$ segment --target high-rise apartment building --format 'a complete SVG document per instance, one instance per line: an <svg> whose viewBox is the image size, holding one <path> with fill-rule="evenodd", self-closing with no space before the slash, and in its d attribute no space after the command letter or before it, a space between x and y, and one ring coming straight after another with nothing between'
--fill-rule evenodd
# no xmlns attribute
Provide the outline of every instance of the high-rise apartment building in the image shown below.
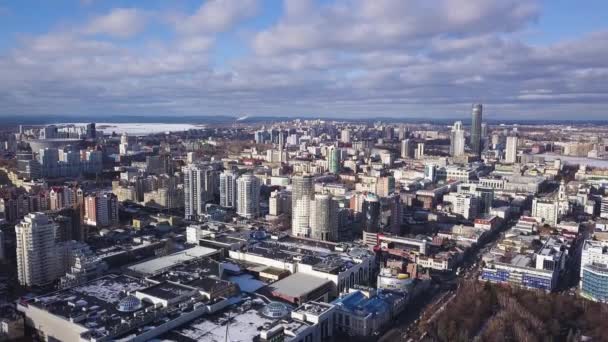
<svg viewBox="0 0 608 342"><path fill-rule="evenodd" d="M52 221L44 213L29 213L20 223L15 226L16 240L16 252L19 283L24 286L42 286L50 283L60 276L56 251L55 237L57 225Z"/></svg>
<svg viewBox="0 0 608 342"><path fill-rule="evenodd" d="M292 178L292 235L297 236L309 237L310 235L309 223L310 211L310 205L311 201L314 197L314 190L313 177L307 173L303 175L297 175Z"/></svg>
<svg viewBox="0 0 608 342"><path fill-rule="evenodd" d="M311 237L315 239L327 241L336 241L338 233L338 206L330 194L316 194L310 205L310 223Z"/></svg>
<svg viewBox="0 0 608 342"><path fill-rule="evenodd" d="M236 208L237 196L237 188L236 184L238 175L234 171L226 170L220 174L219 178L220 184L220 206L228 208Z"/></svg>
<svg viewBox="0 0 608 342"><path fill-rule="evenodd" d="M206 203L213 200L215 195L215 184L217 172L211 166L205 165L192 164L184 167L182 170L184 178L184 194L185 218L189 220L197 220L204 212Z"/></svg>
<svg viewBox="0 0 608 342"><path fill-rule="evenodd" d="M244 174L236 180L237 186L237 215L247 218L256 218L259 214L259 205L260 183L258 178L251 174Z"/></svg>

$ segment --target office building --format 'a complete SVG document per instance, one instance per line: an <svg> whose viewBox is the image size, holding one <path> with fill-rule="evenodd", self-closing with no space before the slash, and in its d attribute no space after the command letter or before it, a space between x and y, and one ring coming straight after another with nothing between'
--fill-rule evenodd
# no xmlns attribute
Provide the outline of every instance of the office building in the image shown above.
<svg viewBox="0 0 608 342"><path fill-rule="evenodd" d="M482 116L482 104L474 104L472 110L471 133L470 137L471 139L470 143L472 152L475 156L481 156L482 148L482 141L481 143L482 138L481 134Z"/></svg>
<svg viewBox="0 0 608 342"><path fill-rule="evenodd" d="M450 155L454 157L459 157L465 155L465 136L463 127L461 121L456 121L453 127L451 132L450 147Z"/></svg>
<svg viewBox="0 0 608 342"><path fill-rule="evenodd" d="M313 177L307 173L303 175L297 175L292 178L292 235L297 236L309 237L310 235L309 223L310 213L310 204L314 196L314 190Z"/></svg>
<svg viewBox="0 0 608 342"><path fill-rule="evenodd" d="M259 204L260 186L260 182L258 178L251 174L244 174L236 180L237 186L237 215L247 218L256 218L259 214Z"/></svg>
<svg viewBox="0 0 608 342"><path fill-rule="evenodd" d="M226 170L220 174L219 178L220 186L220 206L228 208L236 208L237 196L237 188L236 184L238 175L234 171Z"/></svg>
<svg viewBox="0 0 608 342"><path fill-rule="evenodd" d="M380 218L381 204L378 196L372 193L368 193L363 202L363 208L362 208L364 219L364 232L375 233L381 232L380 224L381 224Z"/></svg>
<svg viewBox="0 0 608 342"><path fill-rule="evenodd" d="M511 163L509 164L516 163L517 161L517 150L518 140L517 136L508 136L506 140L506 142L505 163Z"/></svg>

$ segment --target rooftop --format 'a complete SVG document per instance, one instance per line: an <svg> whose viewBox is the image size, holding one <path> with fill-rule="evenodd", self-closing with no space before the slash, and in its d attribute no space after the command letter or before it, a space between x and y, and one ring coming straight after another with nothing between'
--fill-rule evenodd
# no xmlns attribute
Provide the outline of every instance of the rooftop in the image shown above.
<svg viewBox="0 0 608 342"><path fill-rule="evenodd" d="M279 293L293 298L297 298L307 294L308 293L331 282L328 280L304 273L297 272L270 285L268 285L268 289L273 293Z"/></svg>
<svg viewBox="0 0 608 342"><path fill-rule="evenodd" d="M168 269L173 266L189 261L218 253L218 251L214 249L200 246L196 246L173 254L161 257L135 264L128 267L129 270L144 275L153 275Z"/></svg>

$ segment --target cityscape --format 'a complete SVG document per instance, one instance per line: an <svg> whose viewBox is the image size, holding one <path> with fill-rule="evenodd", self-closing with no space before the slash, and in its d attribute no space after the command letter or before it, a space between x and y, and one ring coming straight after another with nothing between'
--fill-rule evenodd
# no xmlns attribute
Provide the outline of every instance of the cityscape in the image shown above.
<svg viewBox="0 0 608 342"><path fill-rule="evenodd" d="M18 35L24 23L37 29L0 47L0 68L7 77L0 81L0 273L0 341L318 342L607 341L608 293L608 120L606 100L606 31L595 32L597 13L608 8L592 1L573 12L589 18L586 26L577 21L566 35L551 24L567 12L567 6L541 1L446 0L427 6L418 1L368 0L337 1L287 0L280 5L253 0L183 0L171 5L155 2L119 9L114 1L73 1L63 18L42 4L45 19L35 24L26 4L0 4L0 20L7 19L6 36ZM249 49L234 43L251 39Z"/></svg>

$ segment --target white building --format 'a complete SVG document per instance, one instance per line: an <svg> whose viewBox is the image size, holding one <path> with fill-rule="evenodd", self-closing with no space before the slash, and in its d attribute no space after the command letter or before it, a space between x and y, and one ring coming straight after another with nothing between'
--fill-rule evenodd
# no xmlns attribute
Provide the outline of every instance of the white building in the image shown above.
<svg viewBox="0 0 608 342"><path fill-rule="evenodd" d="M256 218L259 214L259 205L260 183L258 178L251 174L245 174L237 179L237 215L247 218Z"/></svg>
<svg viewBox="0 0 608 342"><path fill-rule="evenodd" d="M425 154L424 153L424 143L418 143L417 146L415 153L415 159L421 159L423 158Z"/></svg>
<svg viewBox="0 0 608 342"><path fill-rule="evenodd" d="M518 137L516 136L508 136L506 140L506 144L505 161L507 163L516 163L517 159L517 153Z"/></svg>
<svg viewBox="0 0 608 342"><path fill-rule="evenodd" d="M351 142L351 135L350 130L346 129L343 129L341 132L341 142L347 144Z"/></svg>
<svg viewBox="0 0 608 342"><path fill-rule="evenodd" d="M479 198L473 194L463 193L451 193L447 195L444 195L443 200L444 202L448 202L452 204L452 212L456 214L460 215L467 219L471 220L476 218L479 213Z"/></svg>
<svg viewBox="0 0 608 342"><path fill-rule="evenodd" d="M412 157L412 144L410 140L411 139L404 139L401 143L401 158L404 159L408 159Z"/></svg>
<svg viewBox="0 0 608 342"><path fill-rule="evenodd" d="M195 220L203 215L206 202L213 200L215 192L215 183L216 171L210 166L192 164L184 167L182 170L184 179L185 218L189 220Z"/></svg>
<svg viewBox="0 0 608 342"><path fill-rule="evenodd" d="M450 155L454 157L459 157L464 155L465 151L465 133L461 121L456 121L453 126L451 133Z"/></svg>
<svg viewBox="0 0 608 342"><path fill-rule="evenodd" d="M550 200L538 198L534 198L532 204L532 211L531 213L533 217L543 219L544 223L554 226L557 224L559 215L557 202Z"/></svg>
<svg viewBox="0 0 608 342"><path fill-rule="evenodd" d="M21 222L15 226L16 240L16 249L18 276L20 284L26 286L39 286L49 284L61 276L55 241L55 237L58 226L43 213L29 213Z"/></svg>

